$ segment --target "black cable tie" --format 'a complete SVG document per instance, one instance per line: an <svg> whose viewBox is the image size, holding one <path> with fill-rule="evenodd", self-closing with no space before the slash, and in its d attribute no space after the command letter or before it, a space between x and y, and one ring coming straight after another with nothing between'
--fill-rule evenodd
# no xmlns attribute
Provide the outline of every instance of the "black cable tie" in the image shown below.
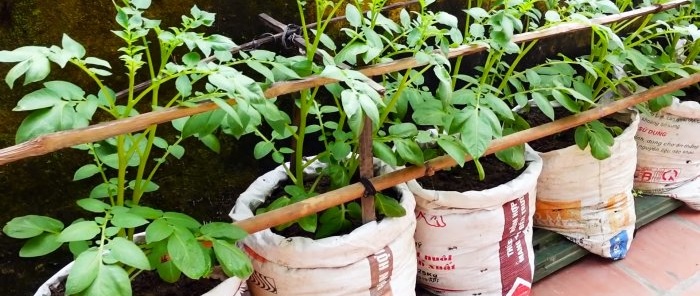
<svg viewBox="0 0 700 296"><path fill-rule="evenodd" d="M300 27L296 25L292 24L290 24L285 27L281 41L282 41L282 46L286 49L290 49L294 47L296 47L294 43L294 40L298 35Z"/></svg>
<svg viewBox="0 0 700 296"><path fill-rule="evenodd" d="M363 197L368 197L373 196L377 193L376 189L370 180L364 177L362 177L360 178L360 182L365 188L365 190L363 194Z"/></svg>

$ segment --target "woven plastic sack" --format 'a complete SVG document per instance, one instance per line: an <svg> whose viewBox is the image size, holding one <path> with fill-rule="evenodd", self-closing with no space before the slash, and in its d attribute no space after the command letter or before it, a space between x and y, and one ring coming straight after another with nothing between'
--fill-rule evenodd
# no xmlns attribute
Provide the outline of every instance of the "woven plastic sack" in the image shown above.
<svg viewBox="0 0 700 296"><path fill-rule="evenodd" d="M404 183L395 188L401 196L400 202L409 214L396 218L385 218L378 222L372 222L365 224L346 235L334 236L316 240L303 237L283 237L274 233L268 229L250 235L242 241L253 262L254 273L248 280L248 286L254 296L270 295L415 295L416 268L415 247L413 237L415 229L415 216L411 215L415 207L415 199ZM230 215L236 222L253 216L253 212L272 192L281 183L288 179L281 166L256 179L247 190L239 196ZM375 162L375 166L382 175L391 171L389 166ZM308 175L314 174L318 167L318 162L306 169Z"/></svg>
<svg viewBox="0 0 700 296"><path fill-rule="evenodd" d="M700 190L698 192L700 172L700 137L698 133L700 126L700 104L692 101L681 102L675 97L673 104L654 114L642 114L638 130L636 135L638 162L634 182L634 188L646 194L663 195L679 199L695 209L700 211Z"/></svg>
<svg viewBox="0 0 700 296"><path fill-rule="evenodd" d="M537 179L542 169L542 159L528 147L526 155L527 167L517 178L499 186L486 190L461 192L428 190L421 187L415 180L407 184L416 197L417 205L416 209L417 225L415 236L418 260L418 283L427 290L438 295L497 295L520 296L529 295L533 276L534 264L534 252L532 246L532 216L534 212Z"/></svg>
<svg viewBox="0 0 700 296"><path fill-rule="evenodd" d="M631 123L616 139L611 149L611 156L603 160L597 160L591 156L589 148L582 150L575 145L569 147L540 154L544 161L544 166L538 182L537 193L537 207L535 215L535 226L554 231L561 234L591 252L606 258L620 259L625 257L632 241L636 219L632 189L636 160L636 145L634 137L640 121L637 112L620 114L620 119Z"/></svg>

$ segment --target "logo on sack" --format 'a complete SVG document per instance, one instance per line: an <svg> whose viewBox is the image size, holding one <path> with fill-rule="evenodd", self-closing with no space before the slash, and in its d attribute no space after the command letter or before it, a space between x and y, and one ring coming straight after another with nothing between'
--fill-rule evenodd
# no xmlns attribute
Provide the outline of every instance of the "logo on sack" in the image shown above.
<svg viewBox="0 0 700 296"><path fill-rule="evenodd" d="M268 277L256 271L254 271L252 275L249 277L248 282L253 284L273 294L277 294L277 289L274 278Z"/></svg>
<svg viewBox="0 0 700 296"><path fill-rule="evenodd" d="M370 271L371 284L369 292L371 296L388 296L392 295L390 281L393 270L393 253L389 247L386 247L374 254L369 256L367 259L369 263Z"/></svg>
<svg viewBox="0 0 700 296"><path fill-rule="evenodd" d="M613 260L621 259L625 257L627 252L627 245L629 238L626 230L622 230L619 234L610 239L610 255Z"/></svg>
<svg viewBox="0 0 700 296"><path fill-rule="evenodd" d="M439 228L446 227L447 225L444 220L443 216L430 215L426 215L423 211L419 211L417 216L415 217L418 219L423 219L427 225Z"/></svg>
<svg viewBox="0 0 700 296"><path fill-rule="evenodd" d="M682 172L680 168L638 168L635 172L634 179L636 182L655 183L674 183L678 178Z"/></svg>

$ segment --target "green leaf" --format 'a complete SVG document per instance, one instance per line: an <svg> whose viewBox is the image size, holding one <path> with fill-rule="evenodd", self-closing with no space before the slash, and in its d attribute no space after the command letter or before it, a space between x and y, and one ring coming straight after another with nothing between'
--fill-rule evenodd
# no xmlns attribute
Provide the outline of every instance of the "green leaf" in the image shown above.
<svg viewBox="0 0 700 296"><path fill-rule="evenodd" d="M315 236L317 239L327 237L333 235L342 229L345 219L344 213L339 206L335 206L337 207L332 207L323 212L320 217L320 225L319 225Z"/></svg>
<svg viewBox="0 0 700 296"><path fill-rule="evenodd" d="M513 146L504 150L499 151L494 154L498 159L514 168L514 169L518 170L522 169L525 165L526 161L525 156L525 145L516 145L518 146Z"/></svg>
<svg viewBox="0 0 700 296"><path fill-rule="evenodd" d="M144 218L148 220L152 220L160 218L163 216L163 211L149 207L145 206L132 206L132 207L128 212L139 216Z"/></svg>
<svg viewBox="0 0 700 296"><path fill-rule="evenodd" d="M393 198L387 196L381 193L377 193L375 196L375 205L379 212L383 214L388 217L401 217L406 215L406 210L400 205L399 201Z"/></svg>
<svg viewBox="0 0 700 296"><path fill-rule="evenodd" d="M477 38L481 38L485 36L485 28L483 25L475 23L474 23L470 25L469 30L469 34L473 37Z"/></svg>
<svg viewBox="0 0 700 296"><path fill-rule="evenodd" d="M76 113L66 102L62 101L52 107L35 111L24 119L21 124L16 133L16 142L20 143L45 134L57 131L72 129L74 120Z"/></svg>
<svg viewBox="0 0 700 296"><path fill-rule="evenodd" d="M147 224L148 222L147 220L137 215L131 213L125 212L118 212L120 213L115 213L111 221L112 225L123 228L133 228L141 226Z"/></svg>
<svg viewBox="0 0 700 296"><path fill-rule="evenodd" d="M580 149L583 150L588 146L588 141L589 141L587 132L587 128L584 126L580 126L575 129L575 142Z"/></svg>
<svg viewBox="0 0 700 296"><path fill-rule="evenodd" d="M531 69L527 69L525 72L527 80L530 84L532 87L536 87L540 85L542 80L538 73Z"/></svg>
<svg viewBox="0 0 700 296"><path fill-rule="evenodd" d="M352 148L350 144L343 142L332 142L329 147L329 151L333 157L334 158L339 161L343 160L352 152Z"/></svg>
<svg viewBox="0 0 700 296"><path fill-rule="evenodd" d="M597 120L593 120L595 121L590 122L587 124L596 134L600 135L601 140L603 140L608 146L612 146L614 143L614 137L603 123Z"/></svg>
<svg viewBox="0 0 700 296"><path fill-rule="evenodd" d="M203 137L199 137L199 140L206 146L214 152L216 153L220 153L221 146L219 141L217 137L212 134L210 134Z"/></svg>
<svg viewBox="0 0 700 296"><path fill-rule="evenodd" d="M369 95L363 93L359 93L357 98L364 113L376 126L379 122L379 113L378 108L374 101L373 101Z"/></svg>
<svg viewBox="0 0 700 296"><path fill-rule="evenodd" d="M135 8L144 10L145 9L149 8L151 4L151 0L130 0L131 3Z"/></svg>
<svg viewBox="0 0 700 296"><path fill-rule="evenodd" d="M136 190L137 189L141 190L146 193L149 192L153 192L158 190L159 189L159 185L149 180L142 180L141 184L138 186L141 188L136 188L136 182L137 181L133 180L128 183L129 188Z"/></svg>
<svg viewBox="0 0 700 296"><path fill-rule="evenodd" d="M556 101L560 103L565 108L573 113L577 113L580 112L580 108L578 104L568 96L558 90L552 90L552 94Z"/></svg>
<svg viewBox="0 0 700 296"><path fill-rule="evenodd" d="M176 226L173 229L173 233L169 238L167 248L170 258L177 268L181 270L188 278L197 279L205 275L208 271L205 258L206 255L192 233L184 227Z"/></svg>
<svg viewBox="0 0 700 296"><path fill-rule="evenodd" d="M28 240L19 251L19 257L36 257L45 255L50 253L54 251L60 247L63 243L58 241L58 234L50 233L44 233Z"/></svg>
<svg viewBox="0 0 700 296"><path fill-rule="evenodd" d="M301 218L296 221L303 230L308 232L311 233L315 233L317 229L318 225L318 215L316 214L312 214Z"/></svg>
<svg viewBox="0 0 700 296"><path fill-rule="evenodd" d="M462 127L460 134L461 140L466 150L473 158L477 158L483 155L491 141L493 134L491 125L488 118L486 116L482 116L478 109L470 106L464 109L463 111L467 117L465 124Z"/></svg>
<svg viewBox="0 0 700 296"><path fill-rule="evenodd" d="M180 277L182 272L178 269L172 261L168 261L162 263L158 265L157 270L158 274L163 280L169 283L174 283L178 281Z"/></svg>
<svg viewBox="0 0 700 296"><path fill-rule="evenodd" d="M533 92L532 95L534 101L536 105L540 110L544 114L553 121L555 116L553 107L550 103L541 93L537 92Z"/></svg>
<svg viewBox="0 0 700 296"><path fill-rule="evenodd" d="M184 156L185 150L185 149L183 146L179 145L172 145L168 147L168 152L175 157L175 158L180 159Z"/></svg>
<svg viewBox="0 0 700 296"><path fill-rule="evenodd" d="M346 209L348 214L352 219L356 219L360 220L362 217L362 209L359 203L357 202L352 202L347 205Z"/></svg>
<svg viewBox="0 0 700 296"><path fill-rule="evenodd" d="M90 242L84 241L74 241L67 244L69 245L69 249L73 255L74 259L75 258L90 248L89 243Z"/></svg>
<svg viewBox="0 0 700 296"><path fill-rule="evenodd" d="M341 92L341 101L343 106L343 110L344 110L348 117L350 117L354 115L360 110L361 106L358 99L358 94L351 90L347 89Z"/></svg>
<svg viewBox="0 0 700 296"><path fill-rule="evenodd" d="M95 221L82 221L70 225L63 230L58 237L57 240L61 242L80 241L86 240L90 240L100 233L101 229L100 228Z"/></svg>
<svg viewBox="0 0 700 296"><path fill-rule="evenodd" d="M5 81L11 90L12 89L16 80L23 75L24 75L29 68L31 66L30 61L22 61L9 70L6 76Z"/></svg>
<svg viewBox="0 0 700 296"><path fill-rule="evenodd" d="M483 97L488 106L496 113L503 117L504 117L510 120L514 120L513 112L509 106L502 100L493 94L491 93L486 93Z"/></svg>
<svg viewBox="0 0 700 296"><path fill-rule="evenodd" d="M66 294L76 294L82 292L90 286L97 277L100 270L102 259L102 255L98 248L91 248L81 253L76 259L67 278L66 287Z"/></svg>
<svg viewBox="0 0 700 296"><path fill-rule="evenodd" d="M151 243L161 241L169 237L173 233L173 229L165 220L161 218L162 219L157 219L152 222L147 226L146 231L146 242L150 244Z"/></svg>
<svg viewBox="0 0 700 296"><path fill-rule="evenodd" d="M76 202L80 207L88 211L96 213L102 213L104 212L111 207L110 205L106 203L96 199L88 198L84 198L86 199L81 199Z"/></svg>
<svg viewBox="0 0 700 296"><path fill-rule="evenodd" d="M230 223L218 222L212 222L203 225L200 229L201 233L210 237L220 239L225 239L235 241L239 240L247 236L249 234L239 227Z"/></svg>
<svg viewBox="0 0 700 296"><path fill-rule="evenodd" d="M195 219L185 214L176 212L165 212L163 217L168 223L174 226L181 226L192 230L196 230L200 228L201 224Z"/></svg>
<svg viewBox="0 0 700 296"><path fill-rule="evenodd" d="M489 16L488 12L482 8L478 7L474 7L467 10L466 9L467 14L468 14L477 20L477 21L486 18L490 17Z"/></svg>
<svg viewBox="0 0 700 296"><path fill-rule="evenodd" d="M51 90L46 88L42 88L26 95L18 102L16 107L11 110L14 111L27 111L41 109L45 108L52 107L61 102L60 96Z"/></svg>
<svg viewBox="0 0 700 296"><path fill-rule="evenodd" d="M192 83L187 75L182 75L177 78L175 84L179 94L182 98L186 98L190 96L192 92Z"/></svg>
<svg viewBox="0 0 700 296"><path fill-rule="evenodd" d="M401 123L399 124L391 125L388 130L390 135L399 136L397 137L407 138L415 136L418 134L418 130L416 126L412 123Z"/></svg>
<svg viewBox="0 0 700 296"><path fill-rule="evenodd" d="M111 66L109 62L105 60L100 59L95 57L88 57L83 61L87 64L89 64L97 66L101 66L107 68L111 68Z"/></svg>
<svg viewBox="0 0 700 296"><path fill-rule="evenodd" d="M260 141L255 145L254 150L254 155L255 159L260 159L264 157L270 153L273 149L274 148L274 144L270 142L262 141Z"/></svg>
<svg viewBox="0 0 700 296"><path fill-rule="evenodd" d="M76 171L74 175L73 180L74 181L85 179L91 177L100 172L100 168L97 165L93 164L88 164L81 167Z"/></svg>
<svg viewBox="0 0 700 296"><path fill-rule="evenodd" d="M372 144L373 155L378 158L390 165L395 167L398 163L395 155L391 148L386 144L375 139Z"/></svg>
<svg viewBox="0 0 700 296"><path fill-rule="evenodd" d="M548 10L545 14L545 19L549 22L560 22L561 20L560 16L558 12L554 10Z"/></svg>
<svg viewBox="0 0 700 296"><path fill-rule="evenodd" d="M465 157L466 152L460 143L450 138L439 138L437 141L438 145L461 166L463 166L466 160Z"/></svg>
<svg viewBox="0 0 700 296"><path fill-rule="evenodd" d="M117 191L116 184L108 183L103 183L96 186L92 189L90 193L89 198L103 198L115 195Z"/></svg>
<svg viewBox="0 0 700 296"><path fill-rule="evenodd" d="M64 225L61 221L49 217L33 215L26 215L28 216L15 217L3 227L3 232L10 237L20 239L24 239L37 236L45 232L58 233L63 229Z"/></svg>
<svg viewBox="0 0 700 296"><path fill-rule="evenodd" d="M197 65L201 60L200 54L196 52L189 52L183 56L182 60L184 65L191 67L196 67Z"/></svg>
<svg viewBox="0 0 700 296"><path fill-rule="evenodd" d="M352 27L360 27L362 24L362 17L361 13L358 9L358 8L351 4L347 4L346 7L345 15L348 22Z"/></svg>
<svg viewBox="0 0 700 296"><path fill-rule="evenodd" d="M128 296L132 295L131 284L128 273L122 268L115 265L103 265L96 271L96 277L90 286L85 290L84 295L99 295L122 296Z"/></svg>
<svg viewBox="0 0 700 296"><path fill-rule="evenodd" d="M131 241L122 237L116 237L111 241L110 246L111 255L116 259L121 262L127 265L143 270L151 270L151 267L149 263L148 259L142 250L135 244Z"/></svg>
<svg viewBox="0 0 700 296"><path fill-rule="evenodd" d="M85 50L85 49L82 45L71 38L66 34L63 34L62 42L63 50L67 51L74 58L80 59L85 56L86 51Z"/></svg>
<svg viewBox="0 0 700 296"><path fill-rule="evenodd" d="M413 141L408 140L404 139L396 139L394 142L396 150L399 156L406 161L412 164L418 165L422 165L424 161L423 154L421 149L418 144Z"/></svg>
<svg viewBox="0 0 700 296"><path fill-rule="evenodd" d="M610 148L607 144L598 133L589 133L589 140L590 138L589 144L591 149L591 153L594 158L601 160L608 158L611 154Z"/></svg>
<svg viewBox="0 0 700 296"><path fill-rule="evenodd" d="M243 279L247 278L253 273L252 263L247 255L234 245L222 240L213 240L213 246L214 252L218 261L221 265L223 269L228 276L234 276Z"/></svg>

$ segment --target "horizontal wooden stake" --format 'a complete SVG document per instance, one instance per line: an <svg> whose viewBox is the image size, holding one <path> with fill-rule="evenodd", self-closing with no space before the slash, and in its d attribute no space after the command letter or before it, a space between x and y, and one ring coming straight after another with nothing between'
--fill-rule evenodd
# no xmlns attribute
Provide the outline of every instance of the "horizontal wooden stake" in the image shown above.
<svg viewBox="0 0 700 296"><path fill-rule="evenodd" d="M563 131L629 108L652 99L695 84L700 83L700 72L687 77L675 80L661 86L658 86L599 107L519 132L494 140L486 151L485 156L507 148L525 143ZM244 220L234 223L248 232L253 233L296 220L303 217L358 198L363 194L365 188L359 183L355 183L348 186L275 210ZM432 172L452 167L457 164L450 156L442 156L426 162L423 166L412 166L370 179L377 190L383 190L405 182L425 176L427 172ZM467 154L466 159L472 160Z"/></svg>

